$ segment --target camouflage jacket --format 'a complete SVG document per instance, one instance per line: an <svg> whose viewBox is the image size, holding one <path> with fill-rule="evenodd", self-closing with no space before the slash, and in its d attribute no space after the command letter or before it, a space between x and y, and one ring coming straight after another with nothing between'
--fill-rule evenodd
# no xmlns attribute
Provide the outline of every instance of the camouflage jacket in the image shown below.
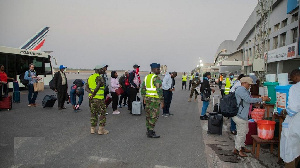
<svg viewBox="0 0 300 168"><path fill-rule="evenodd" d="M164 100L163 97L162 82L159 76L158 76L153 79L153 83L156 88L156 90L158 94L159 98L156 100L160 100L162 102ZM141 94L144 99L147 99L151 97L146 97L146 86L145 81L143 81L141 89ZM153 99L152 97L151 99ZM155 97L154 99L156 99Z"/></svg>

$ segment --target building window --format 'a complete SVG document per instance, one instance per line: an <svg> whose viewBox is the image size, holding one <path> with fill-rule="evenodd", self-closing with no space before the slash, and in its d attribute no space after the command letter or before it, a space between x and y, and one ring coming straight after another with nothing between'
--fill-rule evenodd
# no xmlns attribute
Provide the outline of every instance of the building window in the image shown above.
<svg viewBox="0 0 300 168"><path fill-rule="evenodd" d="M272 34L271 33L271 28L269 28L268 31L268 35Z"/></svg>
<svg viewBox="0 0 300 168"><path fill-rule="evenodd" d="M276 37L273 37L273 49L276 49L278 46L278 36L274 36Z"/></svg>
<svg viewBox="0 0 300 168"><path fill-rule="evenodd" d="M297 27L291 30L292 32L292 43L293 43L297 42L297 38L298 34L297 31L298 33L298 28Z"/></svg>
<svg viewBox="0 0 300 168"><path fill-rule="evenodd" d="M280 35L280 47L287 45L286 44L286 32L281 34Z"/></svg>
<svg viewBox="0 0 300 168"><path fill-rule="evenodd" d="M279 29L280 23L279 23L275 25L274 26L274 31L280 30Z"/></svg>
<svg viewBox="0 0 300 168"><path fill-rule="evenodd" d="M287 19L283 20L281 24L281 28L285 28L283 27L287 26Z"/></svg>
<svg viewBox="0 0 300 168"><path fill-rule="evenodd" d="M292 21L291 22L297 21L298 19L298 13L296 13L292 15Z"/></svg>
<svg viewBox="0 0 300 168"><path fill-rule="evenodd" d="M268 52L270 49L270 39L268 40L266 46L267 44L266 48Z"/></svg>

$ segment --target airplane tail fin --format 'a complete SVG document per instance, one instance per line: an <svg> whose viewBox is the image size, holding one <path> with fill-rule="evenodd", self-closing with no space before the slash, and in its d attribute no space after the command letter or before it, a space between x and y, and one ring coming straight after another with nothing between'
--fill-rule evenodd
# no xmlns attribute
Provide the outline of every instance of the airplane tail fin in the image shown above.
<svg viewBox="0 0 300 168"><path fill-rule="evenodd" d="M39 50L43 45L45 41L45 39L49 30L50 27L46 27L44 28L31 38L21 46L20 47L21 49L34 50Z"/></svg>

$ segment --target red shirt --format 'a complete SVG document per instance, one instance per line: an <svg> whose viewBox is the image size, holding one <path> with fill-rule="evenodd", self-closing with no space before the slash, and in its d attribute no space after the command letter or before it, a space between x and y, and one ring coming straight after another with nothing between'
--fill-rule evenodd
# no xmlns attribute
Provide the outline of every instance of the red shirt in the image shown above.
<svg viewBox="0 0 300 168"><path fill-rule="evenodd" d="M0 72L0 81L7 82L7 74L4 72Z"/></svg>

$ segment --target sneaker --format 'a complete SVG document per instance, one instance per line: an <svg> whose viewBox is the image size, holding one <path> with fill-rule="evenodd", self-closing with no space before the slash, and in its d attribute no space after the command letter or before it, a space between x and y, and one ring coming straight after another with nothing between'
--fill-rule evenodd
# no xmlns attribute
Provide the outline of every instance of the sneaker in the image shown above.
<svg viewBox="0 0 300 168"><path fill-rule="evenodd" d="M175 115L172 113L167 114L170 116L171 116Z"/></svg>
<svg viewBox="0 0 300 168"><path fill-rule="evenodd" d="M107 115L110 113L105 113Z"/></svg>
<svg viewBox="0 0 300 168"><path fill-rule="evenodd" d="M114 110L112 114L120 114L120 113L117 109L115 112Z"/></svg>
<svg viewBox="0 0 300 168"><path fill-rule="evenodd" d="M206 115L202 116L200 116L200 120L208 120L208 116Z"/></svg>
<svg viewBox="0 0 300 168"><path fill-rule="evenodd" d="M28 107L34 106L32 104L28 104Z"/></svg>
<svg viewBox="0 0 300 168"><path fill-rule="evenodd" d="M128 107L128 105L127 104L123 104L124 107Z"/></svg>
<svg viewBox="0 0 300 168"><path fill-rule="evenodd" d="M122 108L122 106L120 105L118 105L118 108Z"/></svg>

